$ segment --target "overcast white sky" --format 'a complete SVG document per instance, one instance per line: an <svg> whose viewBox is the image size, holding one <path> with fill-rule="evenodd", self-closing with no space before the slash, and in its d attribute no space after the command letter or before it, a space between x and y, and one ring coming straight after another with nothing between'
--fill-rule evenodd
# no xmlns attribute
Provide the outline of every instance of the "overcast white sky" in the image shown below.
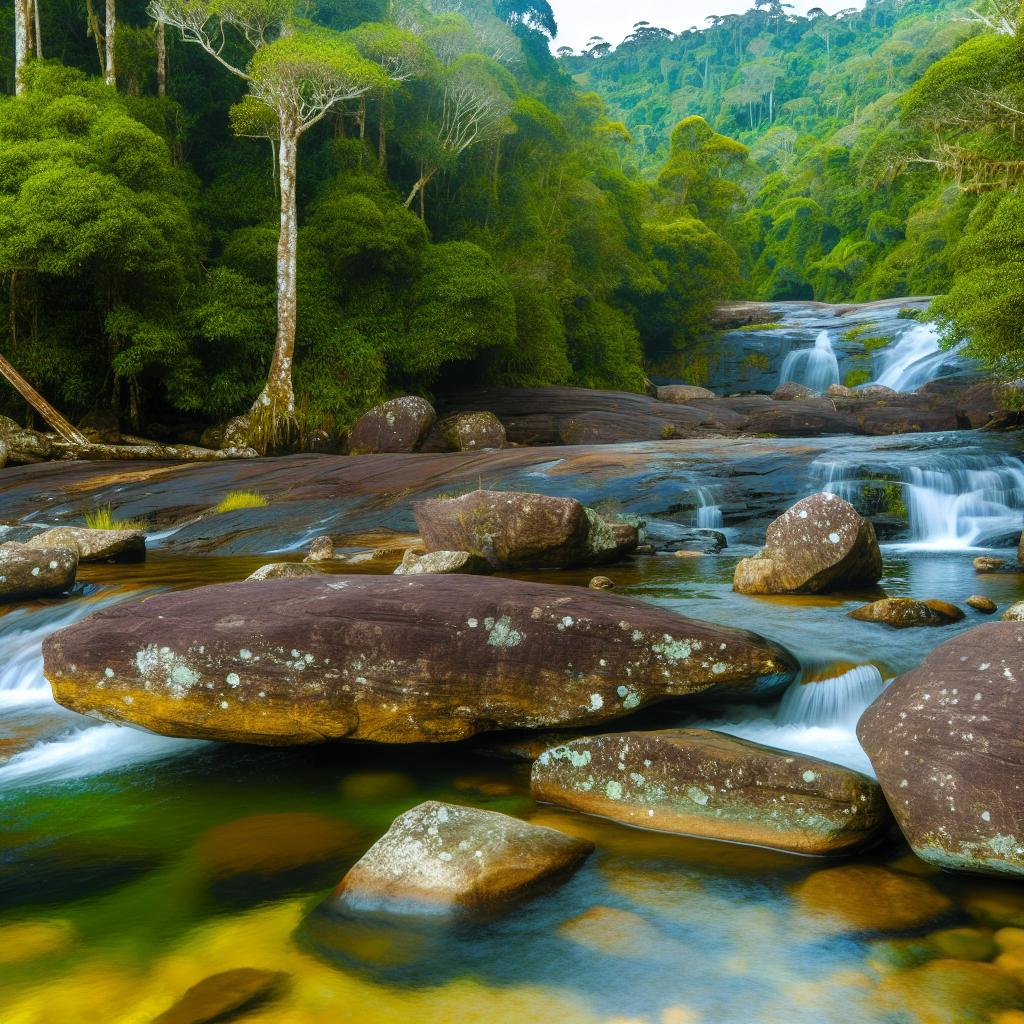
<svg viewBox="0 0 1024 1024"><path fill-rule="evenodd" d="M554 46L567 45L579 50L591 36L598 35L617 45L630 31L635 22L644 20L677 33L693 25L704 27L704 17L714 14L740 13L753 6L752 0L649 0L550 0L560 29ZM792 0L795 12L802 14L814 5L831 12L862 4L856 0L825 0L819 3L814 0Z"/></svg>

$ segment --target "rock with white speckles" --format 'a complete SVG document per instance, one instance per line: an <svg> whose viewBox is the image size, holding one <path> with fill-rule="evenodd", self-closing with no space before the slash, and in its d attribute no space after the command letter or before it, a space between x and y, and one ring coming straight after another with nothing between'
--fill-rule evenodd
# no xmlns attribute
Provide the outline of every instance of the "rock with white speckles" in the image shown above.
<svg viewBox="0 0 1024 1024"><path fill-rule="evenodd" d="M58 595L67 592L75 583L79 558L77 552L68 548L38 548L20 544L8 543L0 547L0 601L8 601Z"/></svg>
<svg viewBox="0 0 1024 1024"><path fill-rule="evenodd" d="M893 628L906 628L926 626L942 626L963 620L965 616L962 610L948 602L932 599L923 601L911 598L902 597L882 599L863 606L848 613L850 617L858 620L884 624Z"/></svg>
<svg viewBox="0 0 1024 1024"><path fill-rule="evenodd" d="M109 607L48 637L44 644L45 671L59 703L92 716L133 723L163 734L278 745L346 738L392 743L453 741L502 729L592 726L670 697L743 700L777 691L793 678L797 664L786 650L751 633L688 619L652 604L589 589L465 575L321 577L221 584Z"/></svg>
<svg viewBox="0 0 1024 1024"><path fill-rule="evenodd" d="M438 425L446 444L457 451L474 451L505 448L506 442L506 431L500 420L492 412L470 412L447 417Z"/></svg>
<svg viewBox="0 0 1024 1024"><path fill-rule="evenodd" d="M485 559L495 568L560 567L603 564L616 560L635 549L639 538L637 529L630 524L609 524L576 499L523 492L477 490L453 499L429 499L414 506L417 525L427 551L466 551Z"/></svg>
<svg viewBox="0 0 1024 1024"><path fill-rule="evenodd" d="M411 452L417 449L435 422L436 414L432 406L419 396L405 396L392 399L372 408L362 415L354 424L348 438L348 449L351 454L370 454Z"/></svg>
<svg viewBox="0 0 1024 1024"><path fill-rule="evenodd" d="M1018 601L1008 607L1003 613L1001 617L1003 621L1017 622L1024 621L1024 601Z"/></svg>
<svg viewBox="0 0 1024 1024"><path fill-rule="evenodd" d="M395 575L451 574L457 573L470 574L489 574L492 570L490 563L480 556L463 551L435 551L419 555L414 550L406 550L401 563L394 571Z"/></svg>
<svg viewBox="0 0 1024 1024"><path fill-rule="evenodd" d="M246 578L250 580L261 581L285 578L301 578L322 575L322 571L312 564L292 562L280 562L263 565Z"/></svg>
<svg viewBox="0 0 1024 1024"><path fill-rule="evenodd" d="M533 764L531 790L535 799L653 830L767 847L801 854L824 855L851 851L877 841L891 819L878 784L864 775L832 763L705 729L677 729L654 732L633 732L583 737L544 752Z"/></svg>
<svg viewBox="0 0 1024 1024"><path fill-rule="evenodd" d="M858 725L858 735L900 826L912 848L921 858L945 869L1024 877L1024 746L1021 742L1024 708L1024 624L996 622L977 626L936 647L919 667L898 677L865 712Z"/></svg>
<svg viewBox="0 0 1024 1024"><path fill-rule="evenodd" d="M567 879L593 851L593 843L549 828L530 824L498 812L428 800L398 817L383 837L350 869L329 899L325 909L346 913L431 914L473 914L501 909L531 897Z"/></svg>
<svg viewBox="0 0 1024 1024"><path fill-rule="evenodd" d="M765 547L754 557L741 560L736 567L733 588L740 593L753 594L815 593L870 586L878 582L882 573L881 555L873 525L859 514L851 504L831 493L821 492L803 499L770 524L767 530Z"/></svg>
<svg viewBox="0 0 1024 1024"><path fill-rule="evenodd" d="M34 536L27 541L25 546L35 548L67 548L77 551L79 563L98 562L140 562L146 559L146 533L141 529L93 529L81 527L56 527Z"/></svg>

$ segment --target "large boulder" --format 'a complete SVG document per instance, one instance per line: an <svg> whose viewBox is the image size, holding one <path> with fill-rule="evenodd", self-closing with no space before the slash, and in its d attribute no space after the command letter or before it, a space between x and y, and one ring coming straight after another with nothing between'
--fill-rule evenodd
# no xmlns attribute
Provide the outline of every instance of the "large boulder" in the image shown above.
<svg viewBox="0 0 1024 1024"><path fill-rule="evenodd" d="M822 492L803 499L768 526L766 537L766 545L755 557L741 560L735 570L734 589L746 594L813 593L874 585L880 579L882 572L881 555L873 525L859 514L851 504L831 493Z"/></svg>
<svg viewBox="0 0 1024 1024"><path fill-rule="evenodd" d="M454 499L429 499L417 504L414 511L419 532L428 551L464 551L484 558L495 568L559 567L601 564L613 561L636 547L636 530L620 535L594 512L575 499L530 493L478 490Z"/></svg>
<svg viewBox="0 0 1024 1024"><path fill-rule="evenodd" d="M656 398L660 401L674 403L685 404L693 401L713 399L717 397L715 392L703 387L688 385L669 385L657 387L656 392Z"/></svg>
<svg viewBox="0 0 1024 1024"><path fill-rule="evenodd" d="M816 855L845 852L875 841L890 820L880 787L872 780L845 767L705 729L675 729L656 732L634 732L582 737L544 752L533 764L531 786L533 798L645 828Z"/></svg>
<svg viewBox="0 0 1024 1024"><path fill-rule="evenodd" d="M370 454L404 452L412 452L419 446L436 420L435 411L429 403L417 396L406 396L392 399L372 408L362 415L354 424L348 438L348 449L351 454Z"/></svg>
<svg viewBox="0 0 1024 1024"><path fill-rule="evenodd" d="M963 611L948 602L935 599L919 600L907 597L882 599L860 607L848 613L850 617L858 620L884 624L894 628L905 628L925 626L941 626L960 621L965 617Z"/></svg>
<svg viewBox="0 0 1024 1024"><path fill-rule="evenodd" d="M943 868L1024 877L1024 746L1020 741L1024 720L1024 624L995 622L980 625L935 648L919 667L898 677L865 712L858 725L858 735L907 840L920 857Z"/></svg>
<svg viewBox="0 0 1024 1024"><path fill-rule="evenodd" d="M26 546L34 548L66 548L77 551L79 563L100 562L140 562L146 559L146 533L141 529L92 529L81 527L57 527L33 536L26 542Z"/></svg>
<svg viewBox="0 0 1024 1024"><path fill-rule="evenodd" d="M815 390L807 386L794 381L789 381L780 385L773 391L771 396L774 401L790 401L804 399L814 397L818 394Z"/></svg>
<svg viewBox="0 0 1024 1024"><path fill-rule="evenodd" d="M492 412L477 412L457 414L443 419L439 425L444 440L450 447L460 451L473 451L487 449L499 449L506 446L506 430L500 421Z"/></svg>
<svg viewBox="0 0 1024 1024"><path fill-rule="evenodd" d="M79 558L76 551L68 548L41 548L9 543L0 546L0 601L5 601L59 595L69 590L75 583Z"/></svg>
<svg viewBox="0 0 1024 1024"><path fill-rule="evenodd" d="M596 724L669 697L698 696L745 699L775 692L793 678L797 666L789 652L748 632L690 620L651 604L586 589L462 575L399 577L370 575L220 584L109 607L48 637L44 643L45 672L59 704L98 717L134 723L159 733L276 745L316 742L345 737L391 743L453 741L491 730Z"/></svg>
<svg viewBox="0 0 1024 1024"><path fill-rule="evenodd" d="M498 812L428 800L396 818L387 832L348 872L330 898L326 908L345 913L434 914L471 914L503 908L530 897L570 876L593 850L593 843L548 828L530 824Z"/></svg>

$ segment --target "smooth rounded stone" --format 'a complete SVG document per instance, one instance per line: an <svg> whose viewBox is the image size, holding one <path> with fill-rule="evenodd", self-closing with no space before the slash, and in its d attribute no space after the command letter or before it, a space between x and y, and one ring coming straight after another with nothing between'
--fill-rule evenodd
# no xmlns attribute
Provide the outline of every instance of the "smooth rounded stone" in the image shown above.
<svg viewBox="0 0 1024 1024"><path fill-rule="evenodd" d="M614 588L615 584L608 576L599 575L592 578L589 582L588 587L595 590L605 590Z"/></svg>
<svg viewBox="0 0 1024 1024"><path fill-rule="evenodd" d="M846 398L853 397L856 393L850 388L841 384L834 383L829 385L825 392L826 397L839 397Z"/></svg>
<svg viewBox="0 0 1024 1024"><path fill-rule="evenodd" d="M888 386L877 384L868 384L855 389L855 395L859 397L873 398L892 397L901 394Z"/></svg>
<svg viewBox="0 0 1024 1024"><path fill-rule="evenodd" d="M895 628L906 628L926 626L941 626L961 621L965 616L962 610L947 602L933 599L922 601L911 598L902 597L884 599L868 604L849 612L849 616L860 621L879 623Z"/></svg>
<svg viewBox="0 0 1024 1024"><path fill-rule="evenodd" d="M291 562L279 562L265 565L255 571L246 578L251 581L262 581L286 578L301 578L322 575L322 571L311 564Z"/></svg>
<svg viewBox="0 0 1024 1024"><path fill-rule="evenodd" d="M733 590L747 594L818 593L827 591L873 585L882 577L882 559L873 525L859 514L851 504L831 493L821 492L803 499L770 524L767 530L765 547L754 557L741 560L735 570Z"/></svg>
<svg viewBox="0 0 1024 1024"><path fill-rule="evenodd" d="M976 928L958 927L937 931L928 936L928 942L941 953L959 959L981 961L990 961L998 954L997 942L991 933Z"/></svg>
<svg viewBox="0 0 1024 1024"><path fill-rule="evenodd" d="M706 729L675 729L656 732L632 732L582 737L542 753L533 764L531 783L533 799L566 807L648 829L816 855L850 851L876 841L890 820L881 790L873 780L845 767Z"/></svg>
<svg viewBox="0 0 1024 1024"><path fill-rule="evenodd" d="M198 842L196 852L203 874L213 883L218 885L237 883L246 887L279 880L295 873L325 867L337 870L359 838L359 832L346 822L319 814L304 812L285 812L253 815L227 822L207 831Z"/></svg>
<svg viewBox="0 0 1024 1024"><path fill-rule="evenodd" d="M404 553L401 564L393 570L395 575L409 575L466 574L487 574L493 571L491 564L484 558L465 551L436 551L420 554L408 548Z"/></svg>
<svg viewBox="0 0 1024 1024"><path fill-rule="evenodd" d="M718 397L715 392L707 388L691 385L668 385L656 387L656 397L659 401L684 404L698 400L714 399Z"/></svg>
<svg viewBox="0 0 1024 1024"><path fill-rule="evenodd" d="M174 1005L155 1019L151 1024L207 1024L232 1017L240 1011L250 1009L272 998L290 977L287 973L250 968L237 968L209 976L188 989Z"/></svg>
<svg viewBox="0 0 1024 1024"><path fill-rule="evenodd" d="M965 603L970 607L977 611L987 614L991 614L997 612L997 605L991 598L981 595L972 595L967 598Z"/></svg>
<svg viewBox="0 0 1024 1024"><path fill-rule="evenodd" d="M436 419L436 413L428 402L417 396L406 396L392 399L370 409L356 420L349 435L348 446L350 455L409 452L415 451L426 436Z"/></svg>
<svg viewBox="0 0 1024 1024"><path fill-rule="evenodd" d="M564 922L558 928L558 936L581 946L609 956L643 959L649 959L654 951L666 952L664 947L672 941L642 915L636 912L608 906L594 906L579 915Z"/></svg>
<svg viewBox="0 0 1024 1024"><path fill-rule="evenodd" d="M56 548L32 547L20 544L9 543L0 546L0 601L7 601L57 595L67 592L75 583L79 558L76 551L65 547Z"/></svg>
<svg viewBox="0 0 1024 1024"><path fill-rule="evenodd" d="M1024 986L1021 981L992 964L943 957L901 972L894 972L880 981L875 997L878 1007L890 1015L884 1019L897 1019L913 1024L1012 1024L1019 1019L1017 1015L1024 1006Z"/></svg>
<svg viewBox="0 0 1024 1024"><path fill-rule="evenodd" d="M439 425L443 437L450 447L460 451L472 451L488 449L500 449L506 446L506 431L500 420L492 412L472 412L459 414L445 418Z"/></svg>
<svg viewBox="0 0 1024 1024"><path fill-rule="evenodd" d="M545 827L532 825L499 812L428 800L398 817L387 831L348 872L328 900L328 909L338 912L447 915L502 909L563 881L577 869L592 851L594 844Z"/></svg>
<svg viewBox="0 0 1024 1024"><path fill-rule="evenodd" d="M36 535L24 543L29 548L66 548L77 551L79 563L100 562L143 562L146 556L146 535L143 530L127 529L93 529L77 527L57 527Z"/></svg>
<svg viewBox="0 0 1024 1024"><path fill-rule="evenodd" d="M819 393L809 387L794 381L788 381L778 386L771 394L771 398L776 401L790 401L816 397Z"/></svg>
<svg viewBox="0 0 1024 1024"><path fill-rule="evenodd" d="M1002 558L987 556L979 556L974 559L972 564L976 572L983 573L999 572L1006 567L1006 560Z"/></svg>
<svg viewBox="0 0 1024 1024"><path fill-rule="evenodd" d="M684 549L679 549L674 552L674 556L679 559L694 559L704 557L707 552Z"/></svg>
<svg viewBox="0 0 1024 1024"><path fill-rule="evenodd" d="M649 543L640 543L635 547L634 552L635 554L644 555L652 555L656 554L656 549L654 545Z"/></svg>
<svg viewBox="0 0 1024 1024"><path fill-rule="evenodd" d="M343 737L391 743L455 741L486 730L593 725L670 697L695 696L744 700L773 694L793 680L797 666L791 654L777 644L744 631L691 620L648 603L583 588L463 575L406 577L371 575L218 584L108 607L45 638L44 669L59 704L97 717L130 722L163 734L279 745L316 742Z"/></svg>
<svg viewBox="0 0 1024 1024"><path fill-rule="evenodd" d="M936 647L919 667L898 677L869 707L859 721L857 732L903 833L917 855L937 867L986 874L1024 876L1024 747L1020 744L1024 698L1024 625L996 622L977 626Z"/></svg>
<svg viewBox="0 0 1024 1024"><path fill-rule="evenodd" d="M1009 622L1019 622L1024 621L1024 601L1018 601L1008 607L1001 616L1001 620Z"/></svg>
<svg viewBox="0 0 1024 1024"><path fill-rule="evenodd" d="M637 531L631 527L627 541L594 512L573 498L555 497L532 493L478 490L453 499L430 499L417 503L414 510L418 529L427 551L465 551L483 558L496 568L563 567L600 564L615 560L636 547Z"/></svg>
<svg viewBox="0 0 1024 1024"><path fill-rule="evenodd" d="M328 536L318 536L311 541L304 562L311 563L334 560L336 557L336 550L333 538Z"/></svg>
<svg viewBox="0 0 1024 1024"><path fill-rule="evenodd" d="M952 901L923 879L894 872L880 866L868 864L850 864L816 871L794 888L794 897L801 910L819 921L827 930L840 932L897 931L916 929L942 917L953 909Z"/></svg>

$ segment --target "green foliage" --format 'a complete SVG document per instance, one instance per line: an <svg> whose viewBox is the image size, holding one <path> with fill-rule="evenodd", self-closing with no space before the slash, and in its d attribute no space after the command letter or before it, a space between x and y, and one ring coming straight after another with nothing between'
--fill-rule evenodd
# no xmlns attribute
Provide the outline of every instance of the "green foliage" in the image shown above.
<svg viewBox="0 0 1024 1024"><path fill-rule="evenodd" d="M117 518L109 504L86 512L84 516L85 526L89 529L110 531L121 530L145 530L145 523L139 520Z"/></svg>
<svg viewBox="0 0 1024 1024"><path fill-rule="evenodd" d="M847 372L843 382L846 387L853 388L870 382L872 378L871 371L864 369L852 369Z"/></svg>
<svg viewBox="0 0 1024 1024"><path fill-rule="evenodd" d="M268 499L258 492L239 490L232 490L227 493L213 509L213 514L219 514L246 509L266 507L269 503Z"/></svg>

